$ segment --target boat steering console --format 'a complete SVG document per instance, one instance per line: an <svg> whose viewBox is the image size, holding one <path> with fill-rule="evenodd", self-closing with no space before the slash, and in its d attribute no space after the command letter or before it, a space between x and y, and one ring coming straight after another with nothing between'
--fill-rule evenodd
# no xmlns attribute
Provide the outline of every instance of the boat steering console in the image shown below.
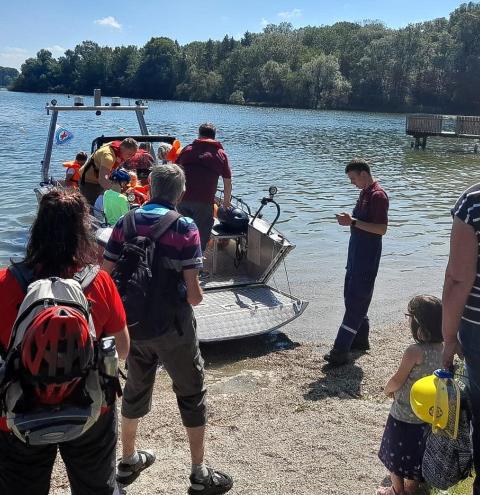
<svg viewBox="0 0 480 495"><path fill-rule="evenodd" d="M249 224L253 224L256 218L262 218L261 211L267 204L272 203L276 206L277 212L276 216L269 228L266 234L269 235L272 229L276 223L280 215L281 210L279 204L274 200L274 196L277 194L278 190L276 186L270 186L268 191L269 195L268 197L263 197L261 200L261 205L255 214Z"/></svg>

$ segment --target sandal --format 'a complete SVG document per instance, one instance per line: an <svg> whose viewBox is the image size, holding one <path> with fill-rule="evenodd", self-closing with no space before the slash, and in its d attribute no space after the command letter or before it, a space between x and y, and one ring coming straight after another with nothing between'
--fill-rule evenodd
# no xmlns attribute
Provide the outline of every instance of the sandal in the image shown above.
<svg viewBox="0 0 480 495"><path fill-rule="evenodd" d="M116 482L123 486L127 486L134 482L138 477L143 470L149 467L154 463L156 458L154 454L150 451L138 450L139 459L136 463L132 464L120 461L117 466Z"/></svg>
<svg viewBox="0 0 480 495"><path fill-rule="evenodd" d="M228 492L233 487L233 479L228 475L222 472L213 469L207 466L208 474L207 478L201 480L195 479L191 474L190 479L191 485L188 490L188 495L216 495Z"/></svg>

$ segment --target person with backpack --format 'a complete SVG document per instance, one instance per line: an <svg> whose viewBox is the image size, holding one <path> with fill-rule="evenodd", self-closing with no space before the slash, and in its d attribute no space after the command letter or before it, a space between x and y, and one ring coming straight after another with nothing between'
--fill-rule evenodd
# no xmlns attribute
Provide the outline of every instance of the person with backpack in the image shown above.
<svg viewBox="0 0 480 495"><path fill-rule="evenodd" d="M132 210L116 223L104 253L104 269L110 272L120 292L126 311L131 341L130 353L127 359L128 373L122 401L122 438L123 455L117 471L117 480L120 485L127 486L134 482L143 470L152 465L155 460L154 452L136 449L136 436L139 420L148 414L151 408L153 388L158 365L162 364L172 380L183 425L185 426L190 448L192 465L188 493L205 495L226 493L234 485L231 476L204 465L204 445L206 418L206 389L204 383L204 363L200 352L192 306L198 305L203 297L198 278L198 271L203 266L199 232L193 220L177 213L175 207L185 191L185 174L179 166L171 164L154 167L150 176L151 200L136 210Z"/></svg>
<svg viewBox="0 0 480 495"><path fill-rule="evenodd" d="M111 495L115 488L115 453L117 438L115 399L117 388L115 343L119 358L126 358L129 348L129 338L124 310L117 290L109 275L95 266L96 250L91 230L88 204L77 189L51 190L42 197L23 261L0 271L0 299L2 303L2 317L0 321L0 390L0 489L1 495L49 494L51 475L58 449L65 464L73 495Z"/></svg>

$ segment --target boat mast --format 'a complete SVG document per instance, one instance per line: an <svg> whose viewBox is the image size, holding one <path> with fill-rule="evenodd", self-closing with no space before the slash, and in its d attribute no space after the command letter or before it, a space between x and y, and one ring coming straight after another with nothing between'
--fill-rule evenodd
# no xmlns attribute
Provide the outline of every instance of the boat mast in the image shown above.
<svg viewBox="0 0 480 495"><path fill-rule="evenodd" d="M94 106L85 106L83 102L83 97L74 97L74 105L66 106L61 106L57 105L57 100L52 99L50 103L46 105L47 115L51 114L51 118L47 140L43 159L41 162L41 174L43 182L48 182L49 178L49 169L51 158L57 122L59 111L93 111L98 117L102 112L119 111L135 111L141 134L144 135L149 135L148 129L144 117L144 113L148 106L144 105L142 100L136 100L134 105L122 106L118 97L113 97L111 104L102 105L101 100L101 93L99 89L94 89Z"/></svg>

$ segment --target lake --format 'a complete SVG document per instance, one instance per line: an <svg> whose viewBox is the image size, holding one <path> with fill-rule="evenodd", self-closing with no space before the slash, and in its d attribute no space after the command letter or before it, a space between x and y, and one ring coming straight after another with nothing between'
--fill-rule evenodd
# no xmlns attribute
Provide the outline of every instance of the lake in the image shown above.
<svg viewBox="0 0 480 495"><path fill-rule="evenodd" d="M276 198L283 208L278 228L298 247L286 259L292 291L311 301L306 314L287 328L287 333L298 340L327 340L334 334L342 316L342 288L349 230L337 226L334 213L352 210L359 192L349 182L344 173L345 164L355 156L367 158L371 162L373 173L390 196L390 226L384 241L383 255L372 308L373 321L379 325L398 320L403 312L410 296L422 292L440 294L448 252L448 241L451 224L450 209L461 192L476 180L480 156L473 154L473 141L430 138L425 151L410 149L411 138L405 135L405 115L261 108L181 102L150 101L146 119L150 132L176 136L184 145L194 140L199 123L210 121L216 124L219 138L228 153L233 171L234 193L255 207L270 185L277 185L279 192ZM22 254L36 207L33 188L38 184L49 120L44 107L54 96L62 104L72 104L66 95L25 94L0 91L0 153L2 193L0 203L0 263L5 266L10 257ZM55 176L64 176L62 162L73 158L78 150L90 151L91 141L98 135L138 133L135 116L121 114L96 116L76 113L60 115L58 123L74 133L74 139L65 145L54 147L51 170ZM279 271L276 278L280 287L287 287Z"/></svg>

